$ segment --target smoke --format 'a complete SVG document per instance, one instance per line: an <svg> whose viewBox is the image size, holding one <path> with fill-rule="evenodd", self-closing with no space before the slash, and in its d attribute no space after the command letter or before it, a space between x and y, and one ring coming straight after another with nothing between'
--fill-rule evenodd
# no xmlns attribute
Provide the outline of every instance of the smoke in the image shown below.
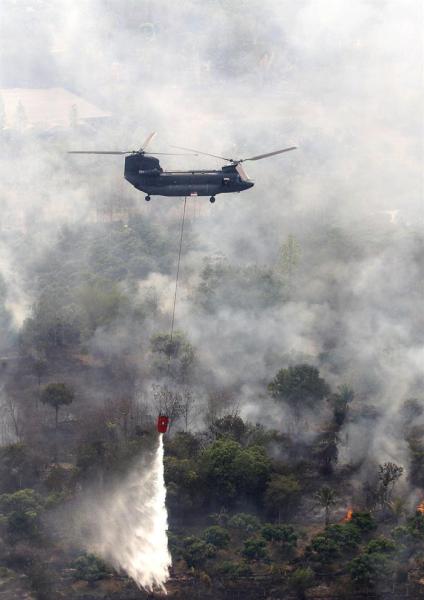
<svg viewBox="0 0 424 600"><path fill-rule="evenodd" d="M163 460L164 453L162 434L160 434L158 445L150 465L143 459L133 468L125 480L120 482L116 489L111 492L105 490L100 498L87 503L84 513L88 516L90 531L88 549L95 552L118 570L122 570L135 581L138 586L148 590L160 589L164 591L171 564L171 557L168 551L166 495Z"/></svg>
<svg viewBox="0 0 424 600"><path fill-rule="evenodd" d="M76 229L85 223L97 236L96 205L118 199L139 211L150 224L137 234L146 242L137 265L125 265L142 302L148 295L157 308L142 327L132 315L118 316L112 326L99 325L87 346L117 359L125 352L141 353L139 385L152 382L146 353L151 333L168 328L181 204L179 199L157 198L145 206L141 194L122 181L122 161L118 158L66 158L68 148L136 149L151 129L160 132L151 149L166 150L168 142L190 145L218 155L246 156L294 144L300 149L282 157L251 163L249 174L257 184L243 195L219 196L213 208L202 198L188 200L189 227L184 241L176 323L195 347L200 368L196 384L205 390L210 385L235 390L241 412L252 420L279 425L284 422L285 410L270 400L258 401L278 368L302 361L316 365L334 388L347 381L355 390L359 410L373 404L376 415L347 424L343 433L350 441L341 454L343 460L408 458L395 415L406 398L421 393L423 352L422 280L423 276L422 139L421 39L422 3L417 0L357 0L246 1L233 3L223 0L143 3L95 0L85 5L69 1L2 3L2 24L7 23L0 61L1 87L65 87L114 115L112 120L99 127L85 124L59 132L34 124L19 135L4 129L1 147L2 248L0 259L6 285L6 307L13 313L16 329L41 292L39 260L48 263L47 250L56 249L59 232L65 223ZM200 291L212 282L204 276L204 260L223 255L231 269L212 286L207 310L199 300ZM300 246L300 257L289 286L278 267L280 247L292 234ZM164 168L221 167L213 158L163 157ZM82 274L96 248L94 244L71 250ZM111 263L123 244L119 239L114 246L100 249Z"/></svg>

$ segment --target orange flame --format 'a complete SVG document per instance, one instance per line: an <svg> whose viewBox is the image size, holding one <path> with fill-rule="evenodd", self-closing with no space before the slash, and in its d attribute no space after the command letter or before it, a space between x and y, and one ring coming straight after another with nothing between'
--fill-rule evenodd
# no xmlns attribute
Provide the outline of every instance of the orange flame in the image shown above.
<svg viewBox="0 0 424 600"><path fill-rule="evenodd" d="M347 522L351 521L353 512L353 510L350 506L347 510L346 515L343 517L342 522Z"/></svg>
<svg viewBox="0 0 424 600"><path fill-rule="evenodd" d="M419 504L416 509L416 511L423 515L424 515L424 500L422 500Z"/></svg>

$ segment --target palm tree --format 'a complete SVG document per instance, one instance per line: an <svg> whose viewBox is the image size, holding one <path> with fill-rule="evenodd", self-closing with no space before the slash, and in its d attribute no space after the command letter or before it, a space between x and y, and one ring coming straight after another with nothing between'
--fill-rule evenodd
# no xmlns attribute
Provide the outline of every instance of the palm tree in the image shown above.
<svg viewBox="0 0 424 600"><path fill-rule="evenodd" d="M319 505L325 509L325 526L329 526L330 509L337 504L337 494L334 489L327 486L324 486L314 494L314 498L318 505Z"/></svg>

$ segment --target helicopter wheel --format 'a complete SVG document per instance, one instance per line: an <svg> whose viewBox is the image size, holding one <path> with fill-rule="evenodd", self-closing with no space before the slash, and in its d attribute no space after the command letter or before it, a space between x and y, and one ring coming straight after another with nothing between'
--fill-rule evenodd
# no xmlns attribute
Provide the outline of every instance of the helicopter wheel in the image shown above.
<svg viewBox="0 0 424 600"><path fill-rule="evenodd" d="M145 198L146 201L150 201L151 199L151 198L148 194Z"/></svg>
<svg viewBox="0 0 424 600"><path fill-rule="evenodd" d="M213 203L215 202L215 197L213 196L211 197L210 198L210 202Z"/></svg>

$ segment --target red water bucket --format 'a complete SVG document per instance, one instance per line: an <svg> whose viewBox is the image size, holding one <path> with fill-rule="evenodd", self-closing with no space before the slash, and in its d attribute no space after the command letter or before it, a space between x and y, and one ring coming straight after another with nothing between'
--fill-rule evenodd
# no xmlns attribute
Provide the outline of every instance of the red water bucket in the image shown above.
<svg viewBox="0 0 424 600"><path fill-rule="evenodd" d="M167 416L163 415L159 415L157 422L157 429L159 433L166 433L167 429L168 429L169 419Z"/></svg>

